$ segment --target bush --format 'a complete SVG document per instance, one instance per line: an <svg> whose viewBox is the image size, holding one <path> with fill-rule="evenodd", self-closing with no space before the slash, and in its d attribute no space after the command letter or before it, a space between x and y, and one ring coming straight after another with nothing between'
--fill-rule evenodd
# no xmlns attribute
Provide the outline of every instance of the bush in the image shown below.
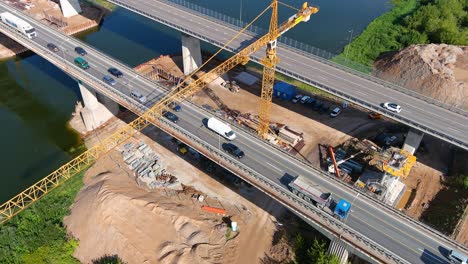
<svg viewBox="0 0 468 264"><path fill-rule="evenodd" d="M32 263L36 264L47 263L79 263L72 255L78 244L76 240L67 237L67 233L62 223L64 216L69 215L69 208L72 204L78 192L83 185L82 180L85 170L69 180L29 207L14 217L8 222L0 226L0 263Z"/></svg>

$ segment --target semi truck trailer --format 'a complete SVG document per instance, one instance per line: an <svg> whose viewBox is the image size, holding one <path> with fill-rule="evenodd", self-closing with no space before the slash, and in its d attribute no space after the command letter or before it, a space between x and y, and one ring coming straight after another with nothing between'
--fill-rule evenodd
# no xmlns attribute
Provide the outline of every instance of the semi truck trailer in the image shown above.
<svg viewBox="0 0 468 264"><path fill-rule="evenodd" d="M300 198L315 205L320 208L334 216L336 218L342 220L346 219L351 209L351 205L346 199L341 199L337 202L332 199L332 194L321 189L315 184L306 178L298 174L288 185L289 189L296 195Z"/></svg>
<svg viewBox="0 0 468 264"><path fill-rule="evenodd" d="M20 18L8 12L5 12L0 14L0 18L2 22L10 27L15 29L25 35L30 39L32 39L37 36L36 33L35 29L27 22Z"/></svg>
<svg viewBox="0 0 468 264"><path fill-rule="evenodd" d="M321 208L329 206L331 200L332 194L329 192L325 192L320 189L318 185L314 184L304 177L299 175L293 181L289 183L289 187L294 194L307 201L316 204L317 207Z"/></svg>

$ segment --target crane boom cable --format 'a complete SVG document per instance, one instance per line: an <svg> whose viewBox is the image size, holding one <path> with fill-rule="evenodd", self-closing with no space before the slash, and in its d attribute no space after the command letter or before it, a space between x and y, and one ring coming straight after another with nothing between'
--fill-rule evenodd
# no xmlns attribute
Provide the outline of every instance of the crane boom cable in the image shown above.
<svg viewBox="0 0 468 264"><path fill-rule="evenodd" d="M211 82L221 75L233 68L239 64L248 62L249 56L267 44L270 40L270 34L269 33L259 38L236 54L210 71L204 74L198 79L180 90L176 89L171 90L168 94L152 107L144 113L138 113L140 116L128 124L121 128L101 142L60 167L56 170L47 176L0 206L0 224L4 223L79 172L92 165L95 161L126 140L152 123L156 124L158 118L162 117L162 112L167 109L170 103L187 98L205 87L206 84ZM280 26L278 32L279 36L302 21L307 21L311 14L316 13L319 9L308 7L305 3L302 10L295 15L293 19L289 19ZM248 28L251 24L250 23L244 29ZM239 32L235 37L240 36ZM180 84L176 87L180 88Z"/></svg>

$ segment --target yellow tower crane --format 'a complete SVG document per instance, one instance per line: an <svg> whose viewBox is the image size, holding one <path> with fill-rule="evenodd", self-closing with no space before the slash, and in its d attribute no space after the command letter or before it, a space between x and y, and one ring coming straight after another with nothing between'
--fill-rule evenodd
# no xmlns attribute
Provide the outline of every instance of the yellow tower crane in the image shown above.
<svg viewBox="0 0 468 264"><path fill-rule="evenodd" d="M272 86L274 79L274 68L277 62L276 55L276 39L282 34L302 21L308 21L311 15L319 11L317 7L309 7L306 2L299 11L278 27L276 26L278 1L274 0L270 6L273 10L272 21L275 21L275 25L269 27L275 32L266 34L224 62L205 74L195 81L191 82L189 81L195 73L193 73L185 79L182 83L166 94L166 96L144 113L139 113L134 109L140 116L130 123L123 127L101 142L62 166L44 178L11 199L0 206L0 224L7 221L79 172L87 168L98 159L123 142L152 123L157 123L157 119L161 117L163 111L169 109L169 105L173 102L179 102L188 98L200 90L220 76L233 68L239 64L246 64L249 60L249 56L264 46L268 44L267 55L264 61L269 66L267 72L268 80L263 82L269 84L265 89L262 89L262 98L267 108L260 108L265 110L271 108L271 102ZM223 47L220 51L225 48L234 39L247 29L254 22L251 22ZM269 113L263 113L263 119L268 121ZM263 90L270 96L263 97ZM267 10L266 8L254 21ZM200 67L201 68L210 61L209 60ZM209 59L211 60L219 51Z"/></svg>
<svg viewBox="0 0 468 264"><path fill-rule="evenodd" d="M301 15L300 13L307 9L312 14L318 12L318 8L308 6L306 1L303 5L301 11L297 14L289 18L288 23L292 23L286 27L281 26L278 30L278 0L273 0L271 4L272 12L270 22L269 31L267 35L268 39L266 50L266 55L260 61L263 65L262 89L261 94L259 116L259 124L257 130L258 135L265 138L270 128L270 116L272 104L272 99L275 76L275 70L276 66L280 61L276 54L277 42L277 38L295 25L302 21L306 22L310 19L310 15L306 16Z"/></svg>

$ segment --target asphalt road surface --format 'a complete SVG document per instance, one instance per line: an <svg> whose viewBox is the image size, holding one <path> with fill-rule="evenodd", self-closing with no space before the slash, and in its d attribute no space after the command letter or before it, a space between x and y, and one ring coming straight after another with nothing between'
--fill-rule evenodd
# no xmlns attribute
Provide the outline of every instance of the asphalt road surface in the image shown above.
<svg viewBox="0 0 468 264"><path fill-rule="evenodd" d="M374 107L374 109L400 122L413 126L399 117L405 118L423 127L429 128L437 132L425 132L462 147L468 150L468 115L461 115L392 89L386 87L382 85L323 63L318 60L281 47L279 42L278 55L281 60L276 69L288 75L291 72L297 75L310 84L307 80L311 80L334 89L354 98L358 98ZM123 3L141 14L156 20L165 24L182 31L186 29L196 34L206 41L215 41L215 45L222 47L218 43L226 43L239 32L224 25L156 0L108 0L119 5ZM242 34L228 46L233 50L244 46L253 38L248 35ZM395 115L385 110L380 106L385 102L393 102L401 105L402 109L401 113ZM263 50L253 55L257 60L265 55ZM462 144L454 143L449 137L459 140ZM313 15L308 23L314 23ZM357 103L352 99L348 100Z"/></svg>
<svg viewBox="0 0 468 264"><path fill-rule="evenodd" d="M366 197L360 196L352 190L337 186L327 178L315 173L311 167L307 167L300 163L290 156L279 151L253 136L234 128L237 136L233 143L240 147L245 153L245 158L238 160L260 174L280 184L280 179L286 175L303 175L325 190L332 192L335 200L342 198L352 202L352 211L345 223L349 226L408 261L410 263L447 263L444 253L448 247L446 241L442 241L431 233L374 203ZM45 25L31 19L27 19L37 30L37 37L31 41L45 47L50 42L56 44L61 51L54 53L55 56L64 56L71 64L76 56L74 49L77 45L83 47L89 54L83 57L89 62L91 69L85 70L100 79L107 74L108 67L116 67L123 72L124 78L115 78L118 83L114 86L107 86L109 90L117 90L127 95L134 89L148 97L147 107L151 107L164 93L163 89L154 83L138 76L132 69L124 66L115 60L98 52L94 51L91 47L71 37L67 37L59 34ZM214 147L219 147L225 140L205 127L202 122L204 118L212 117L209 113L187 103L183 103L181 112L177 112L179 119L178 125L194 134ZM5 4L0 2L0 12L5 11Z"/></svg>

